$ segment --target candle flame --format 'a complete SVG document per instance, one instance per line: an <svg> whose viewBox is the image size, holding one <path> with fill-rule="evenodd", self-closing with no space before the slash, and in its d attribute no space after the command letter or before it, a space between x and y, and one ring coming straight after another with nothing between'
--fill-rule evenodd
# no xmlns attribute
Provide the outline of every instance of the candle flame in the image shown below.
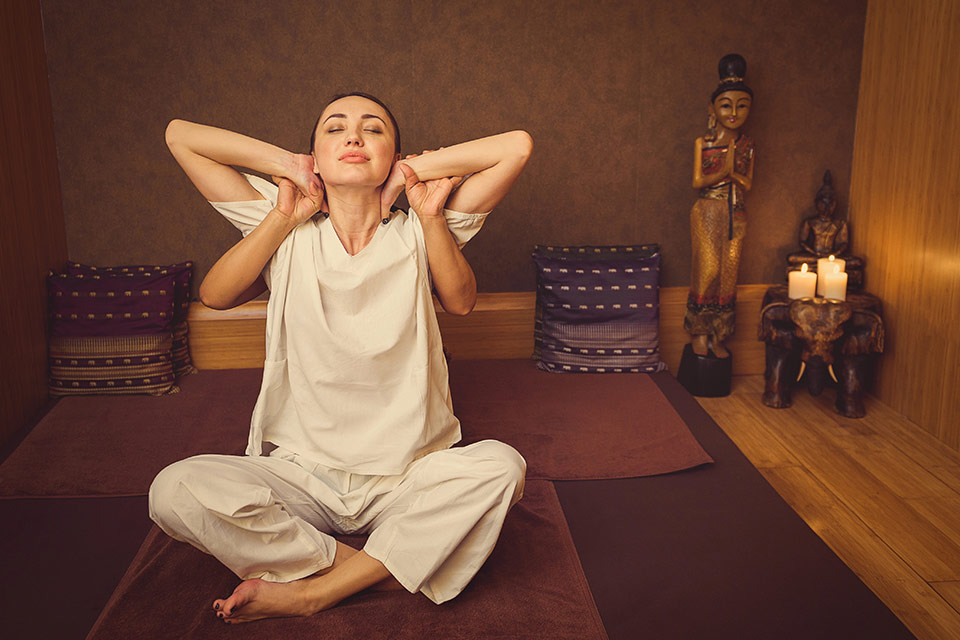
<svg viewBox="0 0 960 640"><path fill-rule="evenodd" d="M805 263L803 263L800 271L805 274L808 270L808 265Z"/></svg>
<svg viewBox="0 0 960 640"><path fill-rule="evenodd" d="M828 259L832 262L835 261L835 255L830 255Z"/></svg>

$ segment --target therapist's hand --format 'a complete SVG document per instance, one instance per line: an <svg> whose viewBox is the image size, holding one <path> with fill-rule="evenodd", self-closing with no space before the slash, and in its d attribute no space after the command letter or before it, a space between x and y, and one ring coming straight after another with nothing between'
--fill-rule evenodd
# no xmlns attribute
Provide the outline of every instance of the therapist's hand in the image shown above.
<svg viewBox="0 0 960 640"><path fill-rule="evenodd" d="M442 217L444 206L452 191L461 181L461 177L448 177L425 181L420 181L413 169L401 162L398 165L405 178L405 190L408 201L421 220L431 218Z"/></svg>
<svg viewBox="0 0 960 640"><path fill-rule="evenodd" d="M288 178L273 177L279 188L278 201L274 210L288 220L292 226L297 226L312 217L321 208L323 193L306 195Z"/></svg>

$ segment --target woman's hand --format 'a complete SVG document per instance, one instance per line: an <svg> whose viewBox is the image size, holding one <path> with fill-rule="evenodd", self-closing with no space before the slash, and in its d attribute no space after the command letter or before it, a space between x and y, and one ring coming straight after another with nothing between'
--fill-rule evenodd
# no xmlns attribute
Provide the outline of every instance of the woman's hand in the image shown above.
<svg viewBox="0 0 960 640"><path fill-rule="evenodd" d="M292 180L282 177L273 177L274 181L279 185L278 201L274 210L288 220L294 226L301 224L310 218L320 210L323 199L323 193L322 189L317 193L305 195Z"/></svg>
<svg viewBox="0 0 960 640"><path fill-rule="evenodd" d="M435 217L442 217L443 208L452 191L462 181L461 177L447 177L424 181L420 180L414 170L404 163L398 161L397 165L405 178L405 191L410 205L421 219Z"/></svg>

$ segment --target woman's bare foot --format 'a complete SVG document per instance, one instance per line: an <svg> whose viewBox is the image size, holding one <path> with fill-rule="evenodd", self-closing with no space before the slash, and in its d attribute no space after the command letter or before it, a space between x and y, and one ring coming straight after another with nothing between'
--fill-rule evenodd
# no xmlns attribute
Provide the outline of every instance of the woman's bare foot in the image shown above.
<svg viewBox="0 0 960 640"><path fill-rule="evenodd" d="M274 617L287 617L312 615L323 608L319 603L312 603L307 589L309 581L316 578L308 578L285 583L270 582L260 579L242 581L228 598L215 600L213 606L217 616L228 623L239 623Z"/></svg>
<svg viewBox="0 0 960 640"><path fill-rule="evenodd" d="M214 600L213 609L218 617L228 623L239 623L274 617L308 616L331 607L350 595L368 588L387 590L403 588L389 572L382 563L363 552L352 549L338 542L337 558L331 567L306 578L285 583L270 582L260 579L244 580L228 598Z"/></svg>

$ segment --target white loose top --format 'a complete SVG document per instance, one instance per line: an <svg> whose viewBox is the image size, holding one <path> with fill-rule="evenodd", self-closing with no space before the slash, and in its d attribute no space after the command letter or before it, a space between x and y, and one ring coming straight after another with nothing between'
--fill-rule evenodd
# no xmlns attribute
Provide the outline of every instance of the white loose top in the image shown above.
<svg viewBox="0 0 960 640"><path fill-rule="evenodd" d="M407 214L395 212L359 254L348 255L328 218L318 215L295 228L283 241L262 273L271 292L267 308L266 355L262 385L251 421L247 455L261 455L263 440L300 454L327 467L365 475L392 475L400 473L411 461L433 451L447 448L460 440L460 425L452 411L447 369L431 293L431 282L422 227L413 209ZM248 180L267 200L210 203L246 236L262 221L277 202L278 187L260 178L247 175ZM469 214L444 210L448 227L461 247L480 229L487 214Z"/></svg>

